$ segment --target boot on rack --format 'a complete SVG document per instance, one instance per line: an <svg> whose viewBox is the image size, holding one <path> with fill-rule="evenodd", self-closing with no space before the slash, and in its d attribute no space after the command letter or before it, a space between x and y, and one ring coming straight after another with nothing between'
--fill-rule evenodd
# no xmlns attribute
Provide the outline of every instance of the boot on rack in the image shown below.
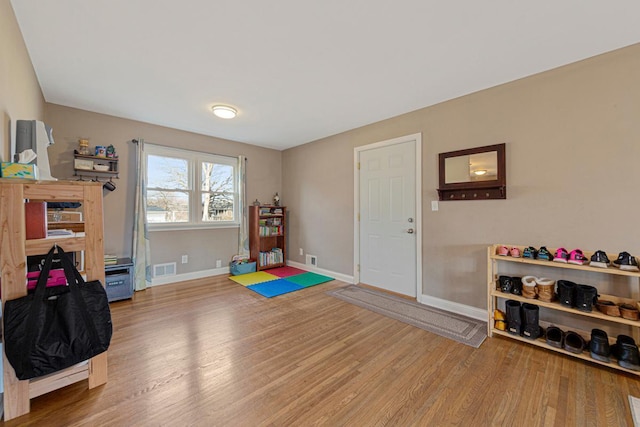
<svg viewBox="0 0 640 427"><path fill-rule="evenodd" d="M537 278L536 281L536 288L538 297L541 301L548 302L552 302L556 300L555 285L555 281L551 279L543 278Z"/></svg>
<svg viewBox="0 0 640 427"><path fill-rule="evenodd" d="M557 280L557 290L559 298L561 304L565 306L571 307L575 306L575 299L576 287L577 285L573 282L566 280Z"/></svg>
<svg viewBox="0 0 640 427"><path fill-rule="evenodd" d="M507 300L505 303L506 314L507 320L507 331L513 334L518 335L522 335L522 320L521 305L519 301L513 300Z"/></svg>
<svg viewBox="0 0 640 427"><path fill-rule="evenodd" d="M595 287L587 285L577 285L576 290L576 296L575 305L578 310L586 312L591 312L597 300L597 290Z"/></svg>
<svg viewBox="0 0 640 427"><path fill-rule="evenodd" d="M522 279L522 296L529 299L533 299L537 298L536 282L539 278L532 276L524 276Z"/></svg>
<svg viewBox="0 0 640 427"><path fill-rule="evenodd" d="M506 293L511 293L513 286L512 280L510 276L502 275L498 277L498 279L500 291Z"/></svg>
<svg viewBox="0 0 640 427"><path fill-rule="evenodd" d="M542 331L539 325L539 307L536 305L528 303L522 303L522 309L524 321L523 336L530 339L534 340L542 336Z"/></svg>
<svg viewBox="0 0 640 427"><path fill-rule="evenodd" d="M511 291L512 294L517 295L522 295L522 278L520 277L511 277L511 279L513 287Z"/></svg>

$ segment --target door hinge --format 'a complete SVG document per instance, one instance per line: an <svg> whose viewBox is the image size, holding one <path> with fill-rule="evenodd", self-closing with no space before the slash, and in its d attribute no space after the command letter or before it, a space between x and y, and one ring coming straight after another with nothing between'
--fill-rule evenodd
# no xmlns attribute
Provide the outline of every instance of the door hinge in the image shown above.
<svg viewBox="0 0 640 427"><path fill-rule="evenodd" d="M360 162L358 162L357 165L357 169L360 170Z"/></svg>
<svg viewBox="0 0 640 427"><path fill-rule="evenodd" d="M360 264L358 264L357 267L357 272L360 272Z"/></svg>
<svg viewBox="0 0 640 427"><path fill-rule="evenodd" d="M357 216L357 220L360 221L360 213L358 213Z"/></svg>

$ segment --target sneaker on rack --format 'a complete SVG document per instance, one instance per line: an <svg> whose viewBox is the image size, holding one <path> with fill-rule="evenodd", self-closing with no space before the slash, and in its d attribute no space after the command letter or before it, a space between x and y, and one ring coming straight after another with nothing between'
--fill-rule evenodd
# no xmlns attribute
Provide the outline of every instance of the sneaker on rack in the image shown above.
<svg viewBox="0 0 640 427"><path fill-rule="evenodd" d="M500 256L508 256L510 251L508 247L506 246L500 246L498 249L497 254Z"/></svg>
<svg viewBox="0 0 640 427"><path fill-rule="evenodd" d="M583 252L579 249L574 249L574 250L570 252L569 256L568 263L579 265L583 265L587 262L587 258L584 256Z"/></svg>
<svg viewBox="0 0 640 427"><path fill-rule="evenodd" d="M613 263L614 266L620 268L621 270L632 271L640 271L636 258L632 256L627 252L621 252L618 257Z"/></svg>
<svg viewBox="0 0 640 427"><path fill-rule="evenodd" d="M567 263L569 258L569 254L567 250L565 248L561 247L556 250L555 255L553 261L558 262Z"/></svg>
<svg viewBox="0 0 640 427"><path fill-rule="evenodd" d="M523 258L536 259L538 255L538 252L534 247L530 246L526 248L525 248L523 252Z"/></svg>
<svg viewBox="0 0 640 427"><path fill-rule="evenodd" d="M554 258L552 254L550 252L545 246L541 246L538 252L538 257L536 257L540 260L552 261Z"/></svg>
<svg viewBox="0 0 640 427"><path fill-rule="evenodd" d="M610 265L610 261L607 256L605 252L601 250L598 250L591 256L590 261L590 266L602 268L606 268Z"/></svg>
<svg viewBox="0 0 640 427"><path fill-rule="evenodd" d="M521 257L521 253L519 248L517 247L512 247L509 252L509 255L512 257L519 258Z"/></svg>

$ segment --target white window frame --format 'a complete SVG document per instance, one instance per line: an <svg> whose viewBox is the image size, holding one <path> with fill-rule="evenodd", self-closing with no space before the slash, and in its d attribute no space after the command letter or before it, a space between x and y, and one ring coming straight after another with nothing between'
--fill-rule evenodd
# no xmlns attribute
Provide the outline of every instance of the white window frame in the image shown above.
<svg viewBox="0 0 640 427"><path fill-rule="evenodd" d="M145 143L145 151L146 181L149 175L148 160L149 155L183 159L187 161L188 167L188 190L183 190L189 194L189 218L188 222L146 223L149 231L199 229L234 228L240 227L240 183L238 158L152 144ZM202 162L206 162L231 166L234 171L234 191L233 196L234 202L234 219L230 221L202 221L202 196L205 192L201 191ZM161 190L161 188L150 187L147 185L145 193L151 190Z"/></svg>

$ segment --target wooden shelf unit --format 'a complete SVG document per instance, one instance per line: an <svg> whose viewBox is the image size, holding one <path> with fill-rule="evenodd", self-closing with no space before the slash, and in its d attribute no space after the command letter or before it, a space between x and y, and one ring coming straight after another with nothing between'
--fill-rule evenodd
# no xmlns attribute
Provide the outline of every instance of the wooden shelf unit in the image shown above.
<svg viewBox="0 0 640 427"><path fill-rule="evenodd" d="M53 245L57 244L67 252L85 251L84 272L88 281L99 280L105 284L102 183L87 181L35 181L0 178L0 259L1 291L3 302L26 295L26 256L46 254ZM84 379L88 379L88 388L94 388L107 382L107 351L89 360L89 361L43 377L21 381L16 378L15 373L3 352L4 400L4 419L9 420L28 413L30 409L30 399ZM83 209L83 224L84 232L69 236L48 237L43 239L25 240L25 200L33 201L66 202L81 202Z"/></svg>
<svg viewBox="0 0 640 427"><path fill-rule="evenodd" d="M494 311L498 306L498 299L509 299L532 304L549 309L587 318L595 319L633 327L633 335L637 343L640 336L640 321L605 315L594 306L592 312L584 312L571 307L564 306L558 302L545 302L538 299L532 299L517 295L501 292L498 281L499 273L499 263L503 262L514 263L565 270L572 270L609 275L625 276L637 279L637 286L633 286L631 298L622 297L615 295L598 294L600 300L607 300L616 303L628 303L636 306L640 298L640 272L621 270L615 267L601 268L584 265L567 264L551 261L497 255L500 246L519 247L521 254L526 246L495 244L487 248L488 269L487 285L488 305L488 336L499 335L591 362L640 376L640 372L622 368L612 356L612 362L602 362L591 358L588 352L588 348L581 354L572 353L563 349L554 347L547 344L544 338L533 340L494 328ZM590 331L582 331L570 325L553 324L566 332L570 330L579 333L584 339L587 344L590 340ZM590 251L582 251L588 260L594 253ZM606 254L611 261L617 259L617 255ZM609 340L612 345L616 342L616 338L609 336ZM548 325L542 319L540 323L545 330ZM557 248L548 248L553 255Z"/></svg>
<svg viewBox="0 0 640 427"><path fill-rule="evenodd" d="M82 177L94 178L98 180L102 178L109 179L114 178L118 178L119 173L119 169L118 165L119 159L118 157L108 157L85 155L74 153L74 175L79 176L82 181ZM108 166L108 170L104 171L92 169L96 165ZM91 168L80 168L76 166L84 162L88 165L91 164Z"/></svg>
<svg viewBox="0 0 640 427"><path fill-rule="evenodd" d="M286 206L249 206L249 234L250 258L256 261L256 271L285 266L286 262ZM279 249L281 252L281 262L268 262L264 260L264 254L272 251L272 249ZM279 231L275 232L271 229L267 230L264 228L261 234L261 227L275 227L279 227Z"/></svg>

